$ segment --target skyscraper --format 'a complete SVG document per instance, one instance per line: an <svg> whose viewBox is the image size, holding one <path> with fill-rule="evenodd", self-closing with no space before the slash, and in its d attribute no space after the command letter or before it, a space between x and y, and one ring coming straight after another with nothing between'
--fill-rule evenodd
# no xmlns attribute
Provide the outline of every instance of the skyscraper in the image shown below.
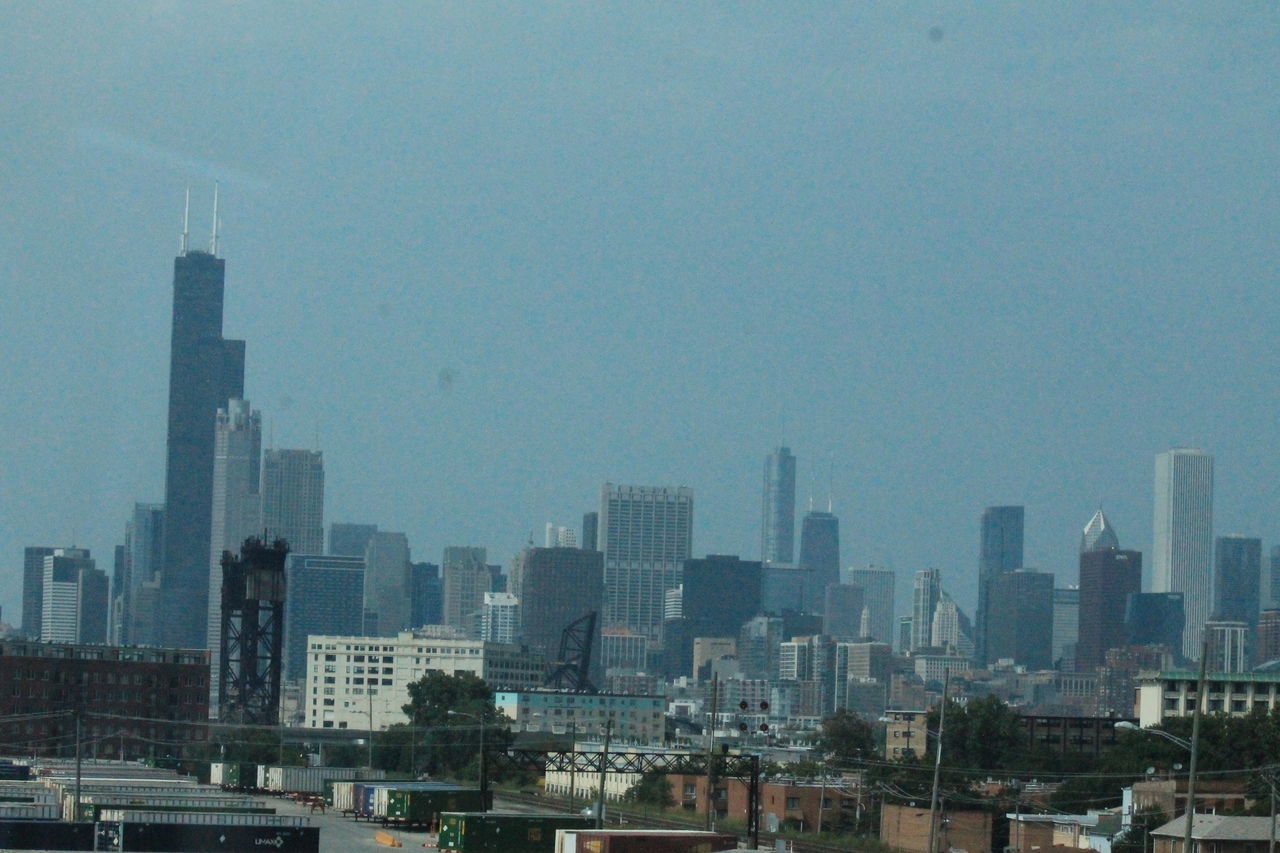
<svg viewBox="0 0 1280 853"><path fill-rule="evenodd" d="M849 584L862 587L864 591L864 602L870 613L870 622L871 636L877 641L891 645L894 639L895 618L894 614L895 576L893 571L875 566L869 566L863 569L851 569L846 571L846 578Z"/></svg>
<svg viewBox="0 0 1280 853"><path fill-rule="evenodd" d="M248 537L261 534L261 497L259 491L261 476L261 417L246 400L230 399L225 408L219 408L215 422L215 438L210 555L209 560L209 599L206 648L210 649L210 708L218 708L220 701L219 678L221 672L222 576L221 562L224 551L239 555L241 546Z"/></svg>
<svg viewBox="0 0 1280 853"><path fill-rule="evenodd" d="M207 614L215 417L229 399L244 397L245 342L222 338L225 262L216 256L216 205L215 201L215 229L210 251L188 250L184 226L182 252L174 261L173 299L163 538L163 566L159 605L163 643L174 648L202 648L208 638L205 618L191 618L191 613Z"/></svg>
<svg viewBox="0 0 1280 853"><path fill-rule="evenodd" d="M606 482L602 488L599 521L600 546L604 554L605 608L603 625L608 628L626 628L632 634L644 637L650 652L660 652L665 592L681 585L683 563L692 556L693 494L692 489L619 485Z"/></svg>
<svg viewBox="0 0 1280 853"><path fill-rule="evenodd" d="M761 559L764 563L792 563L794 553L795 497L796 460L787 447L780 446L766 456L764 464Z"/></svg>
<svg viewBox="0 0 1280 853"><path fill-rule="evenodd" d="M1054 577L1051 573L1021 569L993 575L989 583L988 659L994 661L1007 658L1032 670L1050 669L1052 665L1052 632Z"/></svg>
<svg viewBox="0 0 1280 853"><path fill-rule="evenodd" d="M290 553L286 558L286 591L283 678L287 681L299 681L305 677L308 635L358 636L362 633L365 571L364 557L307 555Z"/></svg>
<svg viewBox="0 0 1280 853"><path fill-rule="evenodd" d="M988 587L993 577L1022 568L1023 558L1024 506L992 506L985 509L981 518L978 578L979 582L975 645L978 663L985 664L989 659L986 646L988 623Z"/></svg>
<svg viewBox="0 0 1280 853"><path fill-rule="evenodd" d="M484 600L484 594L492 589L492 575L486 562L487 553L484 547L471 547L451 546L445 548L441 568L442 590L442 620L443 624L461 629L474 638L474 633Z"/></svg>
<svg viewBox="0 0 1280 853"><path fill-rule="evenodd" d="M1270 548L1268 594L1269 598L1268 608L1274 608L1280 607L1280 545L1275 545Z"/></svg>
<svg viewBox="0 0 1280 853"><path fill-rule="evenodd" d="M1126 608L1126 641L1128 645L1167 645L1176 659L1181 659L1182 640L1185 620L1183 593L1139 593L1128 597Z"/></svg>
<svg viewBox="0 0 1280 853"><path fill-rule="evenodd" d="M109 580L105 572L99 570L87 549L59 548L44 557L41 611L41 640L48 642L83 643L106 643L109 588Z"/></svg>
<svg viewBox="0 0 1280 853"><path fill-rule="evenodd" d="M810 587L812 591L811 600L805 602L805 608L811 612L820 613L823 606L826 585L839 583L840 550L839 545L839 520L830 510L825 512L810 510L804 516L802 521L799 566L812 572Z"/></svg>
<svg viewBox="0 0 1280 853"><path fill-rule="evenodd" d="M1213 552L1213 457L1199 449L1176 448L1157 455L1155 467L1152 588L1153 592L1180 592L1184 593L1185 623L1182 654L1191 661L1199 659L1204 624L1210 616L1213 600L1212 566Z"/></svg>
<svg viewBox="0 0 1280 853"><path fill-rule="evenodd" d="M365 587L364 598L365 616L363 633L367 636L393 636L408 627L411 599L409 586L410 572L410 550L405 533L379 531L369 538L365 558Z"/></svg>
<svg viewBox="0 0 1280 853"><path fill-rule="evenodd" d="M521 602L523 642L532 650L553 661L558 654L562 631L571 623L592 611L597 612L597 634L604 597L603 555L595 549L557 548L526 548L517 555L511 576L511 590Z"/></svg>
<svg viewBox="0 0 1280 853"><path fill-rule="evenodd" d="M1222 621L1237 621L1247 623L1251 632L1257 623L1261 602L1261 560L1262 544L1260 539L1237 536L1222 536L1215 540L1215 594L1213 618Z"/></svg>
<svg viewBox="0 0 1280 853"><path fill-rule="evenodd" d="M826 586L825 601L823 623L823 633L836 639L849 641L859 639L861 635L861 624L865 601L864 590L860 587L847 584L834 584Z"/></svg>
<svg viewBox="0 0 1280 853"><path fill-rule="evenodd" d="M439 565L427 562L419 562L410 564L410 602L409 625L414 629L427 625L440 625L442 618L442 586Z"/></svg>
<svg viewBox="0 0 1280 853"><path fill-rule="evenodd" d="M364 557L370 539L378 530L377 524L344 523L335 522L330 525L327 555Z"/></svg>
<svg viewBox="0 0 1280 853"><path fill-rule="evenodd" d="M60 549L48 546L29 546L24 549L24 556L21 633L29 639L40 639L41 635L44 569L44 559Z"/></svg>
<svg viewBox="0 0 1280 853"><path fill-rule="evenodd" d="M1100 508L1099 508L1082 530L1081 538L1080 553L1096 550L1102 550L1120 547L1116 533Z"/></svg>
<svg viewBox="0 0 1280 853"><path fill-rule="evenodd" d="M1081 553L1079 557L1079 613L1076 670L1082 672L1089 672L1104 664L1107 650L1126 645L1127 632L1125 620L1128 597L1141 592L1142 556L1140 552L1104 547Z"/></svg>
<svg viewBox="0 0 1280 853"><path fill-rule="evenodd" d="M1080 596L1078 587L1055 588L1053 602L1053 624L1052 657L1054 668L1066 671L1074 671L1079 633L1079 618Z"/></svg>
<svg viewBox="0 0 1280 853"><path fill-rule="evenodd" d="M744 623L759 614L761 609L762 567L761 562L740 560L737 556L711 555L703 558L685 560L683 568L683 593L681 597L681 614L688 622L692 637L737 637Z"/></svg>
<svg viewBox="0 0 1280 853"><path fill-rule="evenodd" d="M159 578L163 563L164 508L162 504L148 503L135 503L131 517L126 523L125 538L128 583L122 621L124 634L122 642L133 645L161 645L163 640L156 612L160 590Z"/></svg>
<svg viewBox="0 0 1280 853"><path fill-rule="evenodd" d="M941 593L941 582L939 570L928 568L916 572L913 590L913 601L911 621L911 639L909 652L930 647L932 640L932 621Z"/></svg>
<svg viewBox="0 0 1280 853"><path fill-rule="evenodd" d="M323 504L324 500L324 478L322 452L298 449L268 449L263 458L262 511L267 540L284 539L294 554L321 554L324 548Z"/></svg>

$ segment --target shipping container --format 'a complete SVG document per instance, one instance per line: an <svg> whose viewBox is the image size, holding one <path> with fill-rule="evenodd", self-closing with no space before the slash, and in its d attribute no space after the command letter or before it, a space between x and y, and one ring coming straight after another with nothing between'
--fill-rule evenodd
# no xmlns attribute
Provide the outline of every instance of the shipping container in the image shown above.
<svg viewBox="0 0 1280 853"><path fill-rule="evenodd" d="M201 796L193 791L179 796L157 796L142 792L82 792L80 798L82 809L79 819L88 820L93 819L84 809L85 805L93 804L104 805L137 805L154 804L167 810L179 806L222 806L239 808L250 807L265 807L265 801L248 799L242 795L229 794L219 791ZM61 804L62 817L66 820L77 819L74 812L76 796L73 790L64 793Z"/></svg>
<svg viewBox="0 0 1280 853"><path fill-rule="evenodd" d="M310 817L297 815L255 814L220 812L171 812L151 810L131 810L119 808L103 808L99 814L99 822L122 822L168 824L258 826L281 827L304 827L310 825Z"/></svg>
<svg viewBox="0 0 1280 853"><path fill-rule="evenodd" d="M254 814L259 815L276 815L276 809L264 806L241 806L231 803L214 803L195 805L169 805L152 801L140 803L121 803L117 802L97 804L81 804L80 819L84 821L97 821L104 810L174 812Z"/></svg>
<svg viewBox="0 0 1280 853"><path fill-rule="evenodd" d="M448 812L442 814L437 845L439 850L467 851L473 853L550 853L555 849L557 830L588 829L594 825L593 818L564 814L524 814L481 812L458 813Z"/></svg>
<svg viewBox="0 0 1280 853"><path fill-rule="evenodd" d="M0 803L0 820L59 820L62 816L61 808L55 803L50 802L46 803Z"/></svg>
<svg viewBox="0 0 1280 853"><path fill-rule="evenodd" d="M127 822L102 822L97 825L97 848L83 847L75 849L94 849L106 851L177 851L246 851L266 849L278 853L319 853L319 829L315 827L280 827L135 823Z"/></svg>
<svg viewBox="0 0 1280 853"><path fill-rule="evenodd" d="M385 779L385 771L355 768L337 767L311 767L263 766L260 787L269 791L285 793L304 793L323 794L326 780Z"/></svg>
<svg viewBox="0 0 1280 853"><path fill-rule="evenodd" d="M555 853L719 853L738 849L737 836L725 833L685 830L604 830L591 829L587 830L559 830L556 834Z"/></svg>
<svg viewBox="0 0 1280 853"><path fill-rule="evenodd" d="M67 850L82 851L94 849L94 823L73 823L32 820L0 820L0 850Z"/></svg>
<svg viewBox="0 0 1280 853"><path fill-rule="evenodd" d="M210 766L210 783L226 789L257 788L257 765L252 763L230 762L213 762Z"/></svg>
<svg viewBox="0 0 1280 853"><path fill-rule="evenodd" d="M414 825L427 825L437 822L443 813L450 812L483 813L487 806L478 788L471 788L445 786L436 788L411 790L391 789L387 792L387 809L380 817L389 822Z"/></svg>

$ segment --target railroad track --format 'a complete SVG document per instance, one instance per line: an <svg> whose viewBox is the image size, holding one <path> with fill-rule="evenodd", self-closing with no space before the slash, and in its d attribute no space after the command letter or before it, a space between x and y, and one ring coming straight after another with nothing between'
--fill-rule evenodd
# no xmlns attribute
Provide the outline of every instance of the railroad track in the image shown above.
<svg viewBox="0 0 1280 853"><path fill-rule="evenodd" d="M669 818L653 816L644 812L622 807L615 803L609 803L605 811L611 823L616 818L628 824L659 829L705 829L705 820L676 821ZM773 850L777 839L783 838L790 843L789 850L799 853L851 853L850 848L814 841L786 838L761 830L760 835L760 847ZM557 798L513 792L494 792L495 799L558 811L568 811L566 801ZM745 836L739 836L745 842Z"/></svg>

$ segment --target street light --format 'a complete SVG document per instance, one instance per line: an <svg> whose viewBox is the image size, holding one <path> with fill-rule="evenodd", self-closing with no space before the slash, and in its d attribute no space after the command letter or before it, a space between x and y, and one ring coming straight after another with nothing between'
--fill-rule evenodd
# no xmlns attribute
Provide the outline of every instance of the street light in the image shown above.
<svg viewBox="0 0 1280 853"><path fill-rule="evenodd" d="M487 764L485 744L485 721L480 717L467 713L449 709L446 716L456 716L465 717L476 721L479 725L479 745L480 749L479 762L479 786L482 804L486 809L490 808L488 797L487 772Z"/></svg>
<svg viewBox="0 0 1280 853"><path fill-rule="evenodd" d="M1113 727L1115 729L1125 731L1133 731L1160 736L1189 751L1191 750L1192 746L1191 742L1187 740L1160 729L1150 728L1144 728L1128 720L1122 720L1115 723Z"/></svg>

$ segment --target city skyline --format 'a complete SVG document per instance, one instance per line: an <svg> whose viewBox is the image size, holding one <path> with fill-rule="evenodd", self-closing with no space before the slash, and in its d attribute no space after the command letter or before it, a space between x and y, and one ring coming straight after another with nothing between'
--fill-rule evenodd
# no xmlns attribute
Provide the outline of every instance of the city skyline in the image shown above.
<svg viewBox="0 0 1280 853"><path fill-rule="evenodd" d="M296 20L273 8L106 8L92 36L63 11L27 6L6 8L0 84L14 110L0 185L16 205L0 223L9 294L0 339L21 405L0 412L0 428L13 437L0 499L0 604L16 624L23 546L80 544L106 560L135 504L163 499L170 266L188 185L204 244L214 179L222 179L220 255L227 258L226 335L249 341L244 394L263 410L266 444L324 449L328 516L405 532L415 553L435 559L452 542L482 543L504 564L547 521L580 518L604 481L691 486L699 497L694 551L758 558L761 456L782 443L797 453L797 499L833 492L844 566L892 567L904 603L915 570L936 566L965 610L974 612L975 516L988 504L1027 507L1025 563L1071 582L1080 521L1101 504L1131 548L1151 554L1151 457L1176 444L1202 446L1216 457L1215 529L1279 541L1280 470L1267 445L1279 355L1246 344L1266 338L1278 310L1264 271L1278 268L1268 82L1280 75L1276 18L1256 9L1228 19L1186 3L1057 15L1041 8L744 10L729 23L714 9L690 10L678 23L658 8L534 14L518 23L479 8ZM316 72L313 57L354 50L351 63Z"/></svg>

